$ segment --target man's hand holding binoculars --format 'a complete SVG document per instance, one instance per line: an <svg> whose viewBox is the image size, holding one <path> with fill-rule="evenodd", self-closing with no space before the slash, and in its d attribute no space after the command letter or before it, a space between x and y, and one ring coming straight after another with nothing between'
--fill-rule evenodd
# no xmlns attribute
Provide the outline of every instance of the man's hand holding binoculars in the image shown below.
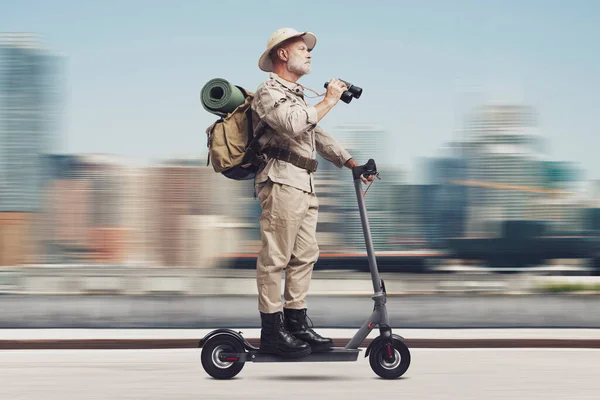
<svg viewBox="0 0 600 400"><path fill-rule="evenodd" d="M344 92L348 90L347 85L343 81L335 79L331 79L327 85L327 90L325 96L325 100L330 100L335 106L340 99Z"/></svg>
<svg viewBox="0 0 600 400"><path fill-rule="evenodd" d="M319 121L337 104L340 99L347 104L349 104L353 98L359 99L362 93L362 88L359 87L340 79L332 79L323 86L327 89L324 100L315 106L316 107Z"/></svg>

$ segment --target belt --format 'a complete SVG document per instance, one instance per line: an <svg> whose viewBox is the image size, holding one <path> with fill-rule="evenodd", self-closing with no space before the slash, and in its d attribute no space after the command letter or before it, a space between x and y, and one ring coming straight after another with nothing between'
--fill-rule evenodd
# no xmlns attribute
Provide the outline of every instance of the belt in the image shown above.
<svg viewBox="0 0 600 400"><path fill-rule="evenodd" d="M304 157L297 154L284 149L272 147L265 149L262 153L270 157L278 159L284 161L288 162L298 167L306 170L310 172L316 172L318 164L318 161L315 159Z"/></svg>

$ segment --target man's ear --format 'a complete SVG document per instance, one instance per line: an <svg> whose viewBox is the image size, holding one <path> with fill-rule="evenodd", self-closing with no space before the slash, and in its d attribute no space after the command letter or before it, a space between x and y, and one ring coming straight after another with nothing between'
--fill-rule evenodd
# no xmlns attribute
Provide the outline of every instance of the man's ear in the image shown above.
<svg viewBox="0 0 600 400"><path fill-rule="evenodd" d="M279 48L277 51L277 53L280 59L281 59L284 61L288 61L288 53L287 49L283 48Z"/></svg>

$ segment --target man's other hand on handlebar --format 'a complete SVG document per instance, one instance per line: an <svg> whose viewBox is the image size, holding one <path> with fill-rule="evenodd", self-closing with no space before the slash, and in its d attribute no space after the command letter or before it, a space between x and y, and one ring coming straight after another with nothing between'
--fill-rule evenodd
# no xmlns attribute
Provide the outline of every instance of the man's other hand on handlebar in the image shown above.
<svg viewBox="0 0 600 400"><path fill-rule="evenodd" d="M360 176L361 181L366 184L366 183L374 181L377 177L373 174L366 177L363 175ZM356 167L361 165L359 164L358 164L354 158L350 158L345 164L346 167L352 169L350 168Z"/></svg>

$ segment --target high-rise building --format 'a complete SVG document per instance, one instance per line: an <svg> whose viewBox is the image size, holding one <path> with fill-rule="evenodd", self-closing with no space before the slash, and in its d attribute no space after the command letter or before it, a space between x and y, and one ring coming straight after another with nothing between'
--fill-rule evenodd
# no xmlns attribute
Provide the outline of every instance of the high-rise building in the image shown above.
<svg viewBox="0 0 600 400"><path fill-rule="evenodd" d="M132 187L128 179L128 167L123 158L97 154L84 155L51 155L44 157L45 173L48 183L44 188L44 211L41 215L41 222L38 228L41 238L41 262L83 262L122 263L125 259L128 238L127 229L126 189ZM143 204L138 204L136 210L143 209Z"/></svg>
<svg viewBox="0 0 600 400"><path fill-rule="evenodd" d="M357 124L337 126L333 130L333 135L340 143L355 159L359 164L364 164L371 158L375 160L378 170L382 176L382 180L377 180L369 187L365 199L374 248L376 252L397 250L392 238L397 234L399 215L395 212L398 204L394 196L394 190L400 183L403 177L402 172L397 168L378 161L382 159L386 148L380 144L387 142L387 132L375 126ZM344 227L343 232L343 245L349 251L365 252L365 240L357 205L356 194L351 174L347 174L341 182L339 215ZM362 191L367 190L366 186L362 184Z"/></svg>
<svg viewBox="0 0 600 400"><path fill-rule="evenodd" d="M258 220L244 224L253 218L258 201L254 199L251 181L241 182L228 179L214 171L199 159L170 159L153 168L153 183L155 194L154 216L150 217L156 221L152 235L157 251L158 263L165 266L203 266L201 260L209 254L215 256L221 253L241 252L248 237L248 228L258 225Z"/></svg>
<svg viewBox="0 0 600 400"><path fill-rule="evenodd" d="M43 208L44 173L42 156L57 150L61 125L64 90L62 57L42 47L33 34L7 33L0 33L0 213L11 216L0 220L0 229L11 234L0 237L2 251L11 251L13 263L37 262L36 257L41 239L39 211ZM15 218L28 222L28 229L16 229ZM8 245L7 239L12 243L20 243L19 246ZM27 254L16 254L26 250Z"/></svg>
<svg viewBox="0 0 600 400"><path fill-rule="evenodd" d="M317 230L317 239L321 252L338 252L343 251L344 227L341 208L344 185L349 185L351 173L345 166L341 169L317 154L316 156L319 163L317 172L315 174L315 190L318 197L319 207Z"/></svg>
<svg viewBox="0 0 600 400"><path fill-rule="evenodd" d="M583 174L580 168L579 168L573 163L562 161L544 161L541 163L543 182L544 186L549 189L558 189L572 191L577 190L577 186L581 181Z"/></svg>
<svg viewBox="0 0 600 400"><path fill-rule="evenodd" d="M445 239L464 235L467 209L467 187L456 183L467 179L467 163L465 158L460 157L460 151L445 157L429 159L425 167L427 171L427 185L426 194L423 199L425 207L424 214L424 222L427 226L427 238L431 247L442 246Z"/></svg>
<svg viewBox="0 0 600 400"><path fill-rule="evenodd" d="M43 183L43 169L41 156L57 151L62 119L64 89L63 74L63 58L43 47L32 34L0 33L0 194L0 211L36 212L41 210L41 194Z"/></svg>
<svg viewBox="0 0 600 400"><path fill-rule="evenodd" d="M548 234L557 235L577 235L584 231L585 227L585 208L583 202L573 197L561 196L550 196L546 198L537 198L531 201L528 208L528 219L535 221L542 221L546 223Z"/></svg>
<svg viewBox="0 0 600 400"><path fill-rule="evenodd" d="M467 161L469 188L469 211L467 231L470 236L478 235L493 236L500 234L501 221L519 220L526 219L527 207L529 202L537 197L536 192L520 190L504 189L511 186L519 185L531 188L540 188L543 184L543 172L540 164L545 158L543 141L537 130L536 115L531 107L512 105L486 105L475 110L468 120L464 128L464 151Z"/></svg>
<svg viewBox="0 0 600 400"><path fill-rule="evenodd" d="M33 227L31 219L33 213L5 212L0 212L0 266L13 266L25 264L32 262L31 256L35 250L32 246L32 241L24 240L30 236Z"/></svg>
<svg viewBox="0 0 600 400"><path fill-rule="evenodd" d="M122 225L126 230L127 235L126 240L127 246L126 265L159 266L158 247L154 241L156 239L153 235L160 231L160 222L158 218L160 211L158 207L154 170L151 165L141 162L136 162L127 165L123 171L122 180L123 200L124 204Z"/></svg>
<svg viewBox="0 0 600 400"><path fill-rule="evenodd" d="M88 235L90 206L90 196L89 183L82 178L82 166L77 157L72 155L61 155L52 154L43 156L44 182L42 194L42 209L36 231L39 237L39 244L37 256L37 263L63 263L83 261L87 261L89 239Z"/></svg>

